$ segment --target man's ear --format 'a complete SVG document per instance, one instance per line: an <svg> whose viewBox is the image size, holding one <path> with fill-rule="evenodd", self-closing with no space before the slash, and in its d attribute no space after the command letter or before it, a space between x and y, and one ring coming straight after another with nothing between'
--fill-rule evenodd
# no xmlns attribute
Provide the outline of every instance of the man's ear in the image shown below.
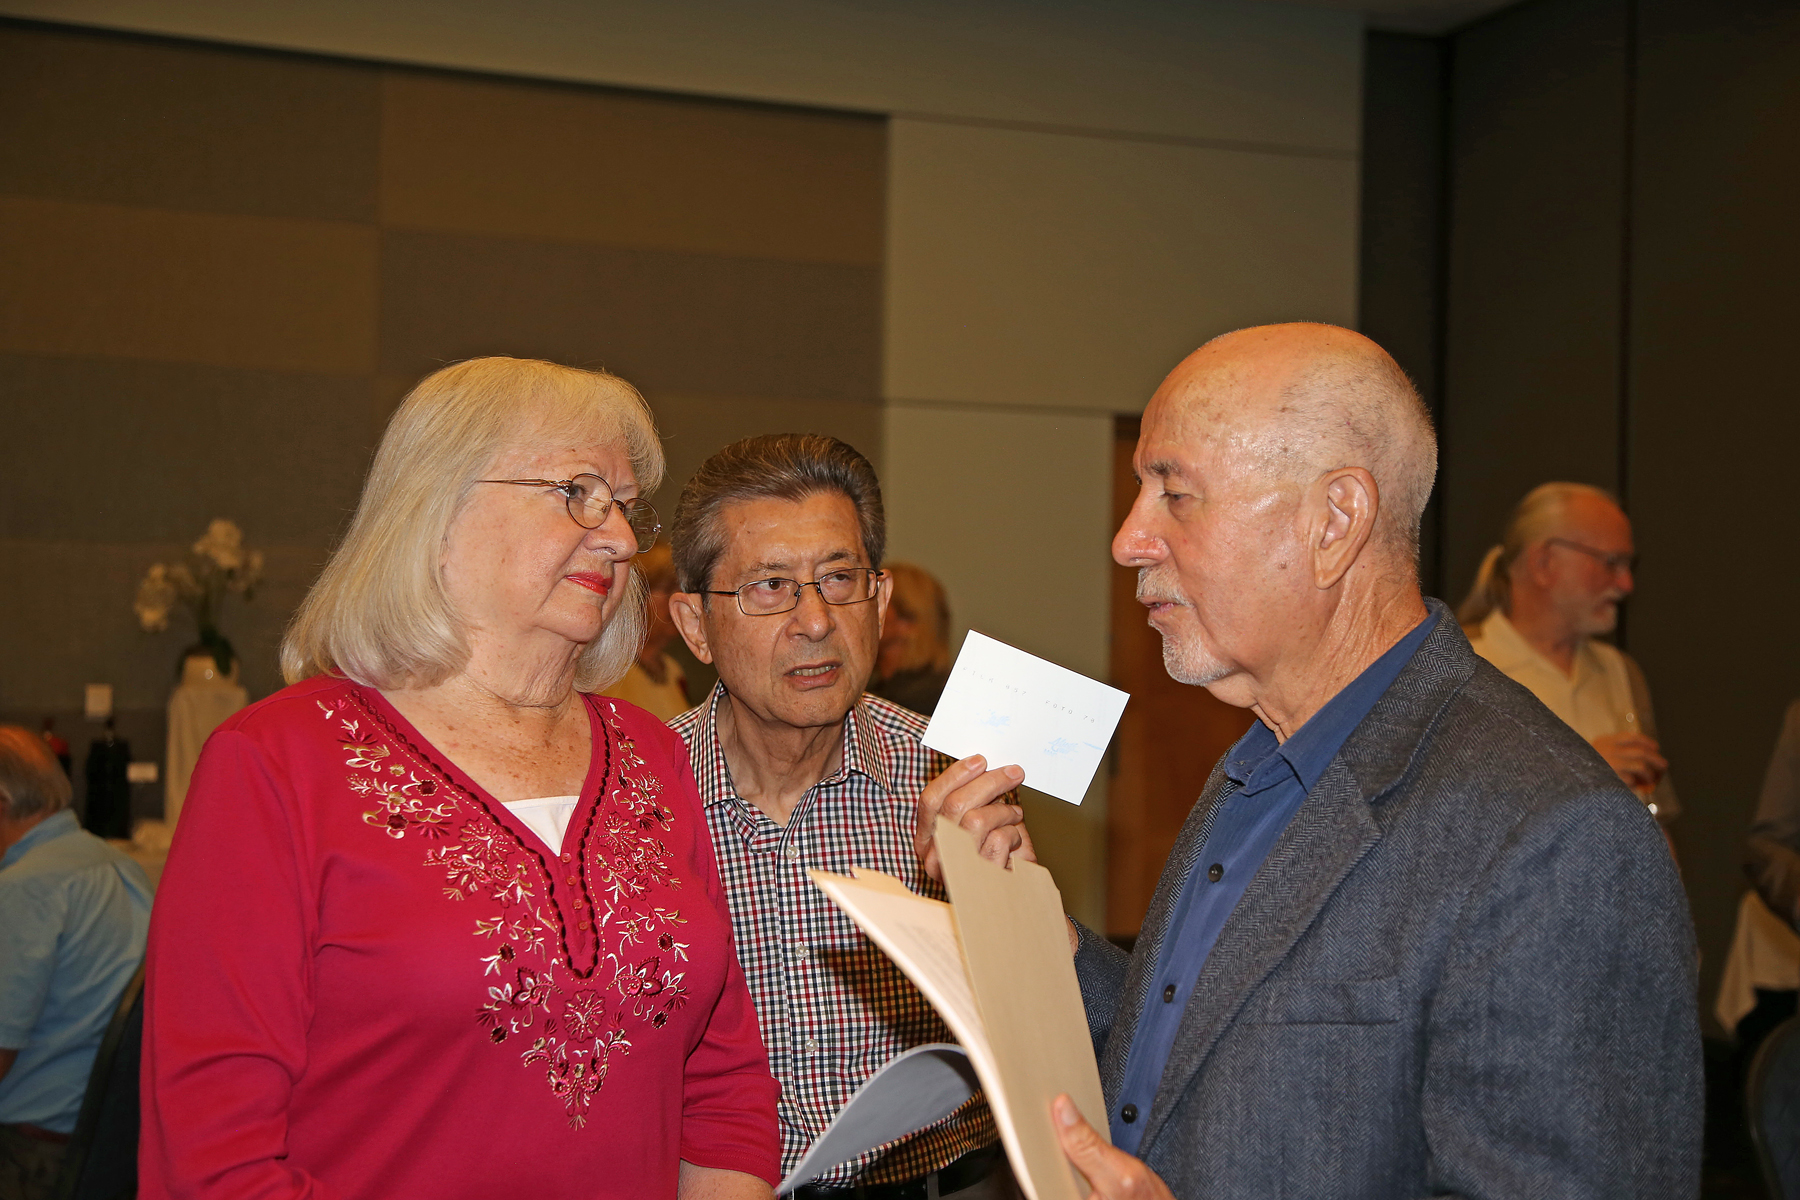
<svg viewBox="0 0 1800 1200"><path fill-rule="evenodd" d="M1341 581L1360 556L1372 535L1379 512L1378 487L1371 473L1362 467L1343 467L1328 473L1322 481L1322 511L1315 520L1317 530L1313 545L1313 562L1315 586L1322 590L1333 588Z"/></svg>
<svg viewBox="0 0 1800 1200"><path fill-rule="evenodd" d="M1539 588L1550 588L1555 582L1551 561L1552 548L1546 538L1527 547L1519 556L1526 577Z"/></svg>
<svg viewBox="0 0 1800 1200"><path fill-rule="evenodd" d="M706 633L704 611L705 597L697 593L675 592L669 597L669 614L672 622L695 657L703 663L710 664L714 661Z"/></svg>

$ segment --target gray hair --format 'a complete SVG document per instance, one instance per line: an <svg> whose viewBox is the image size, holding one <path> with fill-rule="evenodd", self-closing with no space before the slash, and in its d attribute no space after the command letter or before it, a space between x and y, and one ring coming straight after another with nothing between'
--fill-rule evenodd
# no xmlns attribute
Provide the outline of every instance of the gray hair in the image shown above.
<svg viewBox="0 0 1800 1200"><path fill-rule="evenodd" d="M1410 378L1388 354L1371 344L1368 352L1340 352L1323 357L1283 390L1286 420L1277 427L1281 444L1268 449L1271 459L1299 455L1310 473L1321 473L1342 466L1364 466L1376 480L1380 502L1372 540L1406 563L1416 580L1422 518L1437 474L1437 439L1430 412Z"/></svg>
<svg viewBox="0 0 1800 1200"><path fill-rule="evenodd" d="M280 648L283 675L291 683L320 673L337 673L371 687L431 686L463 668L469 653L462 622L444 590L439 562L448 533L476 483L504 450L544 440L616 441L624 446L641 492L649 494L662 482L664 457L648 406L635 388L615 375L532 360L488 356L443 368L422 380L403 401L381 440L349 529L295 615ZM625 603L577 662L575 687L588 692L624 675L642 643L645 626L643 581L634 570Z"/></svg>
<svg viewBox="0 0 1800 1200"><path fill-rule="evenodd" d="M20 820L55 813L69 807L72 794L70 781L42 739L20 726L0 725L0 807L9 820Z"/></svg>
<svg viewBox="0 0 1800 1200"><path fill-rule="evenodd" d="M1511 573L1521 555L1528 548L1565 530L1570 503L1578 496L1594 496L1617 506L1619 501L1607 490L1590 484L1557 481L1541 484L1526 494L1512 512L1504 531L1502 543L1492 546L1484 556L1471 589L1457 610L1458 621L1468 629L1480 625L1495 610L1511 615Z"/></svg>
<svg viewBox="0 0 1800 1200"><path fill-rule="evenodd" d="M681 591L702 592L711 586L712 574L726 547L719 513L728 504L759 499L801 500L816 494L840 494L851 500L856 510L863 546L870 566L880 567L885 547L885 518L878 479L869 461L854 448L836 438L814 434L769 434L741 440L711 456L682 490L671 527L671 543Z"/></svg>

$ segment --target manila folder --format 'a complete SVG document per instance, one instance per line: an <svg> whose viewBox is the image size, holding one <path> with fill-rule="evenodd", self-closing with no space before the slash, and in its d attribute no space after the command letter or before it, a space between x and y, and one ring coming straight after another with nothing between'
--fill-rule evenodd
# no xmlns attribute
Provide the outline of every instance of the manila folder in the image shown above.
<svg viewBox="0 0 1800 1200"><path fill-rule="evenodd" d="M981 1083L1020 1186L1029 1200L1082 1200L1090 1189L1061 1153L1050 1111L1052 1098L1065 1091L1103 1138L1107 1130L1103 1094L1075 975L1060 895L1046 869L1019 860L1008 870L982 860L970 835L940 818L937 842L952 906L917 896L884 874L858 869L854 878L813 870L811 877L905 973L933 1005L967 1053Z"/></svg>

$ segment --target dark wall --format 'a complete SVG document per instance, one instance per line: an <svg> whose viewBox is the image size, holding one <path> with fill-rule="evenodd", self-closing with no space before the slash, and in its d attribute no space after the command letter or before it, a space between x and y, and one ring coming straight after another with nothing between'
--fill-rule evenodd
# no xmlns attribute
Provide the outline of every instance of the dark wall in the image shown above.
<svg viewBox="0 0 1800 1200"><path fill-rule="evenodd" d="M1445 459L1443 489L1446 589L1459 600L1519 496L1549 478L1617 487L1625 147L1625 0L1550 0L1513 9L1456 37L1452 44L1450 231L1446 302Z"/></svg>
<svg viewBox="0 0 1800 1200"><path fill-rule="evenodd" d="M1443 595L1459 600L1517 498L1540 481L1571 478L1618 489L1633 517L1642 563L1621 639L1647 670L1685 814L1673 828L1703 950L1703 1007L1710 1013L1743 885L1737 858L1783 706L1800 693L1800 652L1786 612L1800 573L1778 533L1800 420L1796 418L1787 346L1800 301L1800 239L1792 202L1800 179L1800 7L1771 0L1538 0L1506 10L1437 43L1447 65L1448 181L1440 217L1447 229L1441 288L1428 315L1390 304L1380 311L1411 323L1388 339L1403 347L1442 337L1440 532ZM1418 84L1418 68L1379 48L1379 34L1370 42L1368 102L1372 119L1385 90ZM1427 124L1414 115L1393 128L1413 131L1416 158L1429 152ZM1365 182L1365 198L1421 175L1412 169ZM1376 173L1405 156L1371 152L1364 169Z"/></svg>
<svg viewBox="0 0 1800 1200"><path fill-rule="evenodd" d="M1445 265L1448 45L1441 39L1373 31L1366 41L1359 261L1359 322L1361 330L1387 349L1414 380L1436 419L1442 423L1443 331L1438 318ZM1421 532L1421 576L1428 593L1441 594L1441 491L1428 506Z"/></svg>
<svg viewBox="0 0 1800 1200"><path fill-rule="evenodd" d="M136 629L132 594L149 563L176 560L214 517L232 517L268 556L268 582L251 605L233 600L222 618L254 698L279 686L273 653L281 631L355 503L369 453L395 403L420 376L449 361L495 352L610 368L639 385L659 417L672 471L656 501L667 513L686 475L725 440L776 427L839 434L880 457L880 322L885 226L886 123L875 118L405 69L0 21L0 722L56 717L80 759L93 728L79 720L84 683L111 682L137 758L161 758L162 709L192 627L181 616L160 636Z"/></svg>
<svg viewBox="0 0 1800 1200"><path fill-rule="evenodd" d="M1800 192L1800 7L1772 0L1638 0L1631 271L1630 390L1626 413L1630 504L1644 561L1631 611L1630 645L1651 678L1688 815L1675 831L1706 955L1707 1003L1727 950L1741 881L1738 855L1785 704L1800 695L1800 649L1791 606L1800 589L1800 570L1784 536L1800 431L1791 345L1800 309L1800 244L1795 198Z"/></svg>

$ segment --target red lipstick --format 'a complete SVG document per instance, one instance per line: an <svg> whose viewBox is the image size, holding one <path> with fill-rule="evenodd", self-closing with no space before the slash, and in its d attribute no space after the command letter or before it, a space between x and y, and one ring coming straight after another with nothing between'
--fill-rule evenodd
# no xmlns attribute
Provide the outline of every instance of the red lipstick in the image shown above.
<svg viewBox="0 0 1800 1200"><path fill-rule="evenodd" d="M607 576L596 573L572 573L564 577L566 580L604 597L610 591L611 583Z"/></svg>

